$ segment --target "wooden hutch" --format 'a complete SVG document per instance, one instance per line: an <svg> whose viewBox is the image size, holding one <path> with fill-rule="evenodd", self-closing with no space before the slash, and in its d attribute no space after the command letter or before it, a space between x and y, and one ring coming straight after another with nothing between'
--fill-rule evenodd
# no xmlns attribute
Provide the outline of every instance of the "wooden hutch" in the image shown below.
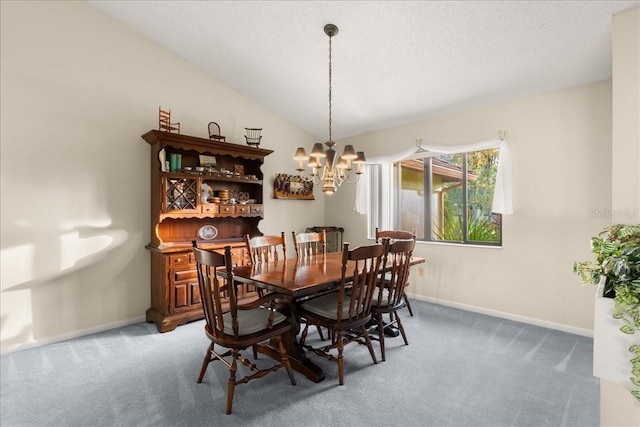
<svg viewBox="0 0 640 427"><path fill-rule="evenodd" d="M160 333L170 331L182 324L203 318L197 275L192 250L192 241L197 241L200 248L216 249L231 245L235 263L242 264L248 262L243 235L261 235L257 224L264 218L263 201L263 176L261 169L265 157L274 151L156 130L151 130L141 136L151 147L151 242L145 247L151 251L151 306L146 313L146 322L155 322ZM252 298L257 294L254 288L240 287L237 294L240 300ZM169 160L180 155L180 167ZM231 203L230 198L237 198L242 195L242 203Z"/></svg>

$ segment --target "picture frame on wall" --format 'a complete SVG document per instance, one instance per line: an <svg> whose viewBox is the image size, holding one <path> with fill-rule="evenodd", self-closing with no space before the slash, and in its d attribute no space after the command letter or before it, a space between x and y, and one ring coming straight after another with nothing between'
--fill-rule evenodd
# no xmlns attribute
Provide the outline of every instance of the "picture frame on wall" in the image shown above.
<svg viewBox="0 0 640 427"><path fill-rule="evenodd" d="M299 175L281 174L277 174L274 181L274 199L281 199L306 200L315 200L313 190L313 181Z"/></svg>

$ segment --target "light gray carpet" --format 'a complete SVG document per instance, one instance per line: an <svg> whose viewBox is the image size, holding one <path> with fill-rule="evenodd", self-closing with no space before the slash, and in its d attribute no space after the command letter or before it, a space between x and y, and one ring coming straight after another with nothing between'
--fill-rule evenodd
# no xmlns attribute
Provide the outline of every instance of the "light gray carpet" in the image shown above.
<svg viewBox="0 0 640 427"><path fill-rule="evenodd" d="M211 364L201 385L196 381L208 341L203 332L203 320L182 326L170 333L160 334L152 324L142 323L43 347L7 354L1 357L0 423L3 427L22 426L317 426L337 425L356 426L599 426L599 381L592 376L592 339L414 300L414 318L402 311L410 346L404 346L400 338L387 339L387 361L374 366L365 346L350 344L345 351L345 386L338 386L337 365L314 355L309 356L325 369L327 378L317 385L298 373L296 386L291 385L284 370L236 387L233 414L224 415L228 370L220 362Z"/></svg>

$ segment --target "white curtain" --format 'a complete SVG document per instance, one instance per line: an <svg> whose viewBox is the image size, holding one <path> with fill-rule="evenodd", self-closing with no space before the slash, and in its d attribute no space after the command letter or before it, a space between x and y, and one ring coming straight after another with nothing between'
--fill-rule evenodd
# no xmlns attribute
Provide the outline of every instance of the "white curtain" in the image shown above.
<svg viewBox="0 0 640 427"><path fill-rule="evenodd" d="M465 145L449 146L422 145L422 150L413 147L402 152L386 156L381 156L368 159L363 176L357 184L354 210L361 214L371 213L373 205L380 209L377 224L383 229L393 229L392 184L393 163L401 160L416 159L438 156L442 154L453 154L499 148L499 158L492 207L492 212L507 215L513 212L511 176L512 178L512 160L508 142L498 138ZM372 187L372 181L383 183L380 189ZM376 194L379 190L380 195Z"/></svg>
<svg viewBox="0 0 640 427"><path fill-rule="evenodd" d="M393 163L375 163L373 164L367 164L366 171L358 182L358 186L362 185L366 190L356 189L356 203L365 206L365 212L359 213L368 213L368 219L367 230L374 230L377 226L384 230L391 229L393 225L392 210L387 208L392 206L393 188Z"/></svg>

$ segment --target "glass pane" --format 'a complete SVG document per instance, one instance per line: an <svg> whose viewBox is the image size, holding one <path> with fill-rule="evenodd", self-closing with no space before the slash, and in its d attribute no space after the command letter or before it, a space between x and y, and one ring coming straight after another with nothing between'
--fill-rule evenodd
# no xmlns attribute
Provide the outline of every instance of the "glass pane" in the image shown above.
<svg viewBox="0 0 640 427"><path fill-rule="evenodd" d="M197 182L195 179L175 178L168 178L166 181L166 211L183 210L195 210L197 207Z"/></svg>
<svg viewBox="0 0 640 427"><path fill-rule="evenodd" d="M467 160L468 182L467 186L468 208L468 241L499 243L501 230L500 224L501 214L492 214L491 209L496 176L499 149L493 149L467 153Z"/></svg>
<svg viewBox="0 0 640 427"><path fill-rule="evenodd" d="M432 180L431 208L432 240L463 241L463 193L462 189L463 179L463 154L451 154L431 158Z"/></svg>
<svg viewBox="0 0 640 427"><path fill-rule="evenodd" d="M399 188L398 201L399 205L398 214L398 226L400 230L412 231L416 229L417 239L424 239L424 165L422 160L410 160L401 162L401 168L399 176L400 181L400 186L393 186Z"/></svg>

